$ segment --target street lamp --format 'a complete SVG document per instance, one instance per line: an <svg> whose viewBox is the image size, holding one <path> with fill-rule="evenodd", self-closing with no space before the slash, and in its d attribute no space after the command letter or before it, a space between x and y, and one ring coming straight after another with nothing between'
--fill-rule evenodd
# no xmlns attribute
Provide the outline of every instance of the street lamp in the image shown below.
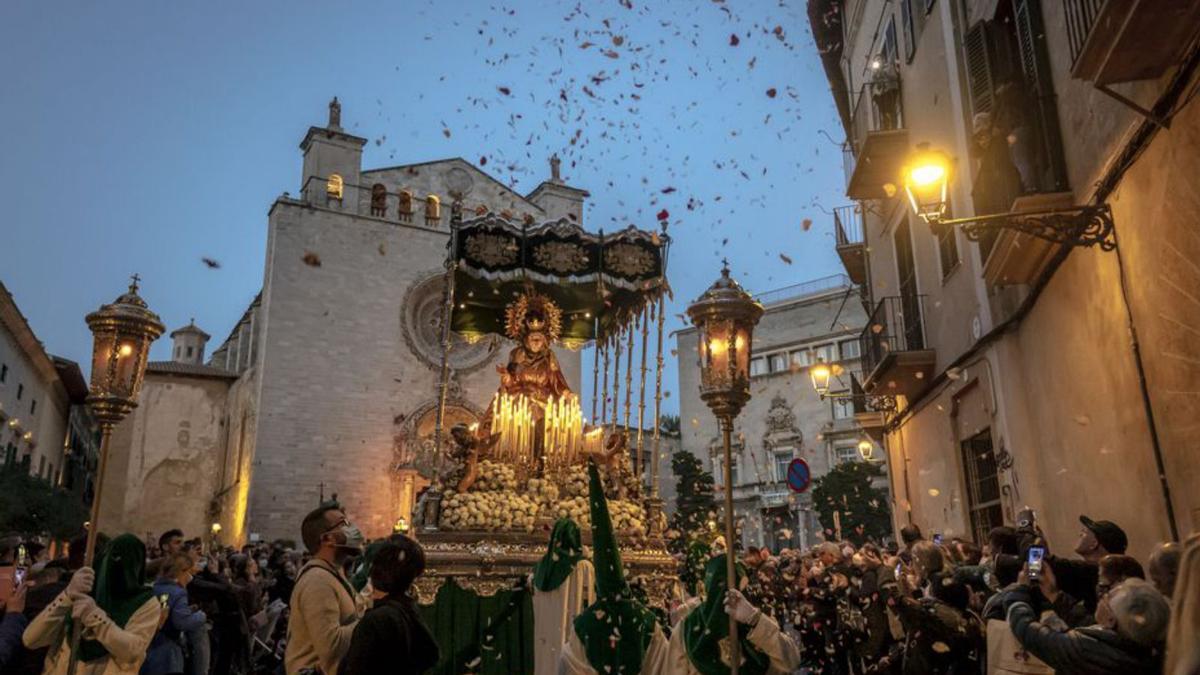
<svg viewBox="0 0 1200 675"><path fill-rule="evenodd" d="M869 440L863 439L856 445L860 455L864 461L870 461L873 454L873 445Z"/></svg>
<svg viewBox="0 0 1200 675"><path fill-rule="evenodd" d="M815 391L822 400L826 397L829 391L830 380L833 374L831 367L825 363L823 359L818 359L817 363L810 367L810 377Z"/></svg>
<svg viewBox="0 0 1200 675"><path fill-rule="evenodd" d="M149 310L144 300L137 293L139 276L134 274L127 292L113 302L86 316L85 320L93 336L93 352L89 393L86 401L101 429L101 445L90 518L86 524L87 536L83 565L89 567L93 565L110 440L113 428L135 408L145 372L150 345L164 332L165 327L157 315ZM74 675L81 636L81 622L76 622L73 630L68 675Z"/></svg>
<svg viewBox="0 0 1200 675"><path fill-rule="evenodd" d="M921 143L902 170L902 181L913 213L932 226L960 226L968 240L977 241L1000 230L1011 230L1058 244L1079 247L1099 246L1102 251L1113 251L1116 247L1111 209L1107 204L1076 206L1055 209L1011 212L952 219L945 219L953 161L944 153L929 149L929 143Z"/></svg>
<svg viewBox="0 0 1200 675"><path fill-rule="evenodd" d="M726 561L727 589L737 589L734 550L734 533L731 440L733 421L750 398L749 356L751 351L753 329L763 314L763 307L731 278L727 262L723 266L720 278L687 308L688 316L699 332L699 353L701 365L700 396L719 420L723 436ZM737 675L740 659L736 620L730 615L731 673Z"/></svg>

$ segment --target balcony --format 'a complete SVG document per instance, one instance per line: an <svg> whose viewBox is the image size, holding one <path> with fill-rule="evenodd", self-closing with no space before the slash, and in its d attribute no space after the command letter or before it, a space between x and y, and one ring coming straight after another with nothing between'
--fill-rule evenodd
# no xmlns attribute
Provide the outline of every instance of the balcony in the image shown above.
<svg viewBox="0 0 1200 675"><path fill-rule="evenodd" d="M877 409L870 397L868 397L856 375L851 372L850 377L852 398L855 423L870 437L877 442L883 442L883 431L886 420L885 410Z"/></svg>
<svg viewBox="0 0 1200 675"><path fill-rule="evenodd" d="M1200 3L1195 0L1063 0L1068 40L1073 61L1072 74L1074 78L1093 82L1099 87L1125 82L1158 78L1170 67L1180 62L1196 31L1200 15Z"/></svg>
<svg viewBox="0 0 1200 675"><path fill-rule="evenodd" d="M901 167L909 151L908 133L904 126L901 85L899 74L880 77L860 89L854 102L851 121L851 138L847 141L853 156L853 167L848 181L847 196L856 200L891 198L894 193ZM885 185L892 186L890 191Z"/></svg>
<svg viewBox="0 0 1200 675"><path fill-rule="evenodd" d="M866 285L867 273L865 234L860 206L853 205L834 208L834 222L836 249L849 278L855 284L861 286Z"/></svg>
<svg viewBox="0 0 1200 675"><path fill-rule="evenodd" d="M923 323L923 295L883 297L878 303L860 337L864 380L862 386L867 395L879 394L900 395L911 398L921 394L929 386L936 362L935 352L928 348Z"/></svg>

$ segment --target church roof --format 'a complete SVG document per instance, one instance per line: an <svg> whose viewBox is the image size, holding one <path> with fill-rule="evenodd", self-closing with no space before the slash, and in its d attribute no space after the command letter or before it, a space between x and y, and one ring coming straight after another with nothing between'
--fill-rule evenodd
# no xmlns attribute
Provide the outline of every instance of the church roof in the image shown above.
<svg viewBox="0 0 1200 675"><path fill-rule="evenodd" d="M227 379L237 379L239 374L213 366L177 362L173 361L155 361L148 363L147 368L148 373Z"/></svg>
<svg viewBox="0 0 1200 675"><path fill-rule="evenodd" d="M201 336L204 340L208 340L210 336L194 324L194 319L189 324L170 333L169 337L173 339L177 335L191 333Z"/></svg>
<svg viewBox="0 0 1200 675"><path fill-rule="evenodd" d="M365 175L380 172L399 170L405 170L420 167L457 162L461 162L506 191L522 198L532 206L542 211L541 207L531 201L534 196L541 190L550 185L590 196L586 190L573 187L561 182L545 181L539 185L527 194L523 195L510 186L505 184L477 165L459 156L440 159L369 169L364 169L361 174Z"/></svg>

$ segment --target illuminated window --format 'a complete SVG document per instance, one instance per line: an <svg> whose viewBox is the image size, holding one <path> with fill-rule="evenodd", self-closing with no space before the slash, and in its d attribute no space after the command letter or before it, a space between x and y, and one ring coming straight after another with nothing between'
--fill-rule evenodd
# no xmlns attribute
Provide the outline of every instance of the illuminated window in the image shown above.
<svg viewBox="0 0 1200 675"><path fill-rule="evenodd" d="M328 179L326 189L328 198L341 201L343 197L344 181L340 175L335 173L330 175Z"/></svg>
<svg viewBox="0 0 1200 675"><path fill-rule="evenodd" d="M440 200L438 196L430 194L426 197L425 204L425 214L427 222L435 222L440 220L441 214Z"/></svg>

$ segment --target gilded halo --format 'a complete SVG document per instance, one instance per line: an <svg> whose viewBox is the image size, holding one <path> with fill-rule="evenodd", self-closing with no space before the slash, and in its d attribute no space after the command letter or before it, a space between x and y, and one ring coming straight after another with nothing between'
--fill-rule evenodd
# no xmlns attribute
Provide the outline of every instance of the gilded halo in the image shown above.
<svg viewBox="0 0 1200 675"><path fill-rule="evenodd" d="M547 336L551 343L557 342L561 336L562 320L562 311L552 299L537 293L530 292L523 293L506 308L505 330L507 337L515 341L519 341L524 337L526 330L526 317L530 310L539 310L545 318L545 325L540 327Z"/></svg>

